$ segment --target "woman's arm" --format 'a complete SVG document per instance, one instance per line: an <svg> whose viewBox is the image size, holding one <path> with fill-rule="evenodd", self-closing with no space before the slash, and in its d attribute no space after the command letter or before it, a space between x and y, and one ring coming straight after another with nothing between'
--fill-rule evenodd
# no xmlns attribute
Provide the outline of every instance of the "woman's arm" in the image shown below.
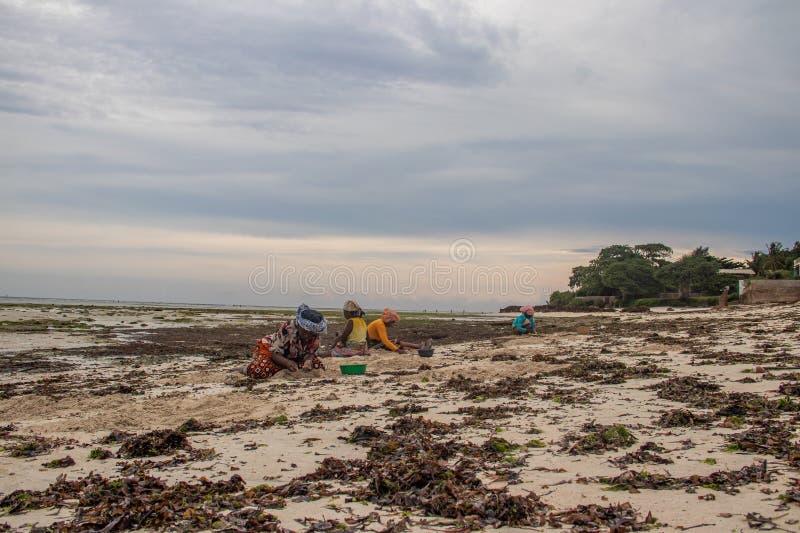
<svg viewBox="0 0 800 533"><path fill-rule="evenodd" d="M272 352L270 356L273 362L285 369L292 371L298 370L297 364L293 361L278 353Z"/></svg>
<svg viewBox="0 0 800 533"><path fill-rule="evenodd" d="M348 320L342 333L337 339L334 344L334 347L340 343L345 346L346 340L349 336L353 329L353 325L352 320Z"/></svg>
<svg viewBox="0 0 800 533"><path fill-rule="evenodd" d="M382 344L392 351L398 351L398 346L397 346L389 340L387 333L387 329L385 324L381 323L378 328L379 337Z"/></svg>

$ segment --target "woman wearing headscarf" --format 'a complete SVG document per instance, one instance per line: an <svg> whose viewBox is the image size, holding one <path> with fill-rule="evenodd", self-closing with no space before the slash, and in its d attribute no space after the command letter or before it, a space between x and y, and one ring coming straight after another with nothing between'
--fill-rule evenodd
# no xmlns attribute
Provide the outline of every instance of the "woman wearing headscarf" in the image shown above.
<svg viewBox="0 0 800 533"><path fill-rule="evenodd" d="M284 369L294 372L300 368L307 370L325 368L317 355L320 346L319 336L327 331L327 322L321 313L310 308L302 303L297 310L295 318L282 324L274 334L264 336L255 348L253 361L247 366L246 373L248 377L258 379L266 379Z"/></svg>
<svg viewBox="0 0 800 533"><path fill-rule="evenodd" d="M520 314L513 322L512 326L516 334L536 334L535 328L534 309L532 306L524 306L520 308Z"/></svg>
<svg viewBox="0 0 800 533"><path fill-rule="evenodd" d="M367 325L363 317L365 313L355 300L348 300L343 307L343 314L346 321L344 329L334 342L331 352L331 357L348 357L358 355L368 355L367 340Z"/></svg>
<svg viewBox="0 0 800 533"><path fill-rule="evenodd" d="M398 313L391 309L387 308L383 312L381 318L375 320L370 323L367 329L368 343L370 347L384 348L391 351L400 351L404 348L418 349L430 347L432 341L430 339L424 344L413 343L396 340L393 342L388 339L387 328L400 321Z"/></svg>

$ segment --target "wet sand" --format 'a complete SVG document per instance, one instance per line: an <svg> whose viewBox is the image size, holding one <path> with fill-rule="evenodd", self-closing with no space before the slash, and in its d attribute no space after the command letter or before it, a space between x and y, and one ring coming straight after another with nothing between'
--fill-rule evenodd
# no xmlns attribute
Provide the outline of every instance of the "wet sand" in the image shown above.
<svg viewBox="0 0 800 533"><path fill-rule="evenodd" d="M538 314L539 336L508 336L511 316L408 316L394 332L408 341L433 337L436 348L433 358L377 351L345 361L368 363L365 376L342 376L338 359L325 359L326 370L280 374L266 382L252 382L234 371L248 362L254 342L287 317L285 312L66 306L0 306L0 490L5 524L21 530L56 524L63 530L134 528L340 530L457 530L498 526L599 530L659 527L663 530L732 531L758 525L796 531L800 522L800 446L796 432L800 409L800 304L638 313ZM193 423L172 436L178 448L152 457L130 457L126 451L137 437L155 430L175 430L192 418ZM180 489L183 503L158 514L138 514L136 502ZM58 469L43 465L68 456L75 463ZM61 474L83 486L53 485ZM113 442L103 441L112 431L130 434ZM92 499L85 494L98 486L111 487ZM329 339L343 324L333 317ZM106 450L112 457L99 459L97 449Z"/></svg>

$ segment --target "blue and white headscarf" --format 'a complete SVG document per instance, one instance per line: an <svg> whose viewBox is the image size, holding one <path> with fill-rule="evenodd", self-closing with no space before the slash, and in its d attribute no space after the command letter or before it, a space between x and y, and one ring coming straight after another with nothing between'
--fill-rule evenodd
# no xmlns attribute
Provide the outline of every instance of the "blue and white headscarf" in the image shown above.
<svg viewBox="0 0 800 533"><path fill-rule="evenodd" d="M312 309L305 304L301 304L298 308L296 314L296 322L298 326L308 331L318 335L327 332L327 323L322 314L317 311Z"/></svg>

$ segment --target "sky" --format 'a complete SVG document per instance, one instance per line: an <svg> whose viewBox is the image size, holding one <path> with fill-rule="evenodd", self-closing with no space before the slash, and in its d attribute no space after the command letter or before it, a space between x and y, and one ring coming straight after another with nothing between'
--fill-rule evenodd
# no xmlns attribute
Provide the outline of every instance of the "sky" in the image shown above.
<svg viewBox="0 0 800 533"><path fill-rule="evenodd" d="M773 241L798 241L796 207L800 192L800 3L795 0L541 1L524 0L290 1L111 1L0 0L0 295L288 306L300 303L337 308L349 296L372 308L492 310L501 305L546 301L549 292L566 289L571 267L587 263L607 244L664 242L679 255L703 244L716 255L741 258Z"/></svg>

